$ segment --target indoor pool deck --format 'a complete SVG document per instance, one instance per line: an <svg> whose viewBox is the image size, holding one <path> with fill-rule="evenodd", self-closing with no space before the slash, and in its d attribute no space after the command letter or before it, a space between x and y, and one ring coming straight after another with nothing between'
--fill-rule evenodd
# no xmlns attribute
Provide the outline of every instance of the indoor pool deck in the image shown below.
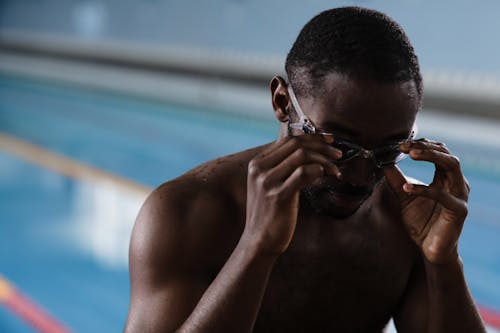
<svg viewBox="0 0 500 333"><path fill-rule="evenodd" d="M2 214L0 228L0 332L117 332L123 330L129 298L127 255L129 236L137 211L150 189L204 161L272 140L277 127L264 120L244 119L214 112L206 113L179 105L166 105L127 97L0 74L0 210ZM500 208L497 203L500 190L500 173L493 148L485 149L485 159L478 161L475 156L485 147L460 145L455 150L468 157L463 161L464 171L471 183L470 214L461 239L461 252L469 285L486 321L493 327L500 327ZM420 178L429 178L429 168L414 165L411 161L404 161L403 167L410 175Z"/></svg>

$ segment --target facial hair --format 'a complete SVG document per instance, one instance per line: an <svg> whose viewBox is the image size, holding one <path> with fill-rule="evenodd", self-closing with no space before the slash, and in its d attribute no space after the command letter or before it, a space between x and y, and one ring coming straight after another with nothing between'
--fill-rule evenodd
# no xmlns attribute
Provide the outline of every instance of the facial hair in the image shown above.
<svg viewBox="0 0 500 333"><path fill-rule="evenodd" d="M307 186L300 192L301 199L306 203L314 210L316 214L321 215L329 216L334 218L343 219L353 215L361 205L373 192L374 186L355 186L349 183L336 183L323 180L316 184ZM324 198L325 194L327 196L330 195L343 195L358 198L359 202L356 207L348 209L335 205L335 202L331 202L330 200Z"/></svg>

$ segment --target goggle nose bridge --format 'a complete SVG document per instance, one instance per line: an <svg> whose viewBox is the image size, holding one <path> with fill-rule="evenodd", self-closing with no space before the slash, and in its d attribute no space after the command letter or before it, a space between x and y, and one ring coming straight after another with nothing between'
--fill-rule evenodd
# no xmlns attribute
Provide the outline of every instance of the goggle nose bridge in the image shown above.
<svg viewBox="0 0 500 333"><path fill-rule="evenodd" d="M356 155L367 159L369 158L373 158L374 156L374 155L373 151L364 149L360 149L360 150Z"/></svg>

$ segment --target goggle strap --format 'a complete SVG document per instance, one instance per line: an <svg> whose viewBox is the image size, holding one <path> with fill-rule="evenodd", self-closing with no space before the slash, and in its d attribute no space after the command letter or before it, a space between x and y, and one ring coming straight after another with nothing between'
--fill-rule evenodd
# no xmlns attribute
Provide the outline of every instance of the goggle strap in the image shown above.
<svg viewBox="0 0 500 333"><path fill-rule="evenodd" d="M302 110L291 85L291 83L289 83L287 87L287 88L292 104L300 118L298 123L293 123L289 125L292 128L303 130L306 132L311 133L315 133L316 131L315 127L314 127L306 117Z"/></svg>
<svg viewBox="0 0 500 333"><path fill-rule="evenodd" d="M297 129L302 130L304 126L303 124L299 122L300 123L290 123L289 126L290 127L294 129Z"/></svg>

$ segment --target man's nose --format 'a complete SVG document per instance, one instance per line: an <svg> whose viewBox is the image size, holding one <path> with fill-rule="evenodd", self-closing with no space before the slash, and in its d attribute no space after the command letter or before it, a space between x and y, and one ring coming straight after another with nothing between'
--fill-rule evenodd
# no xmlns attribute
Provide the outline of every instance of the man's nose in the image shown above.
<svg viewBox="0 0 500 333"><path fill-rule="evenodd" d="M341 171L343 175L343 180L355 186L359 187L372 185L374 183L376 176L376 164L371 155L364 156L360 155L348 161L340 167Z"/></svg>

